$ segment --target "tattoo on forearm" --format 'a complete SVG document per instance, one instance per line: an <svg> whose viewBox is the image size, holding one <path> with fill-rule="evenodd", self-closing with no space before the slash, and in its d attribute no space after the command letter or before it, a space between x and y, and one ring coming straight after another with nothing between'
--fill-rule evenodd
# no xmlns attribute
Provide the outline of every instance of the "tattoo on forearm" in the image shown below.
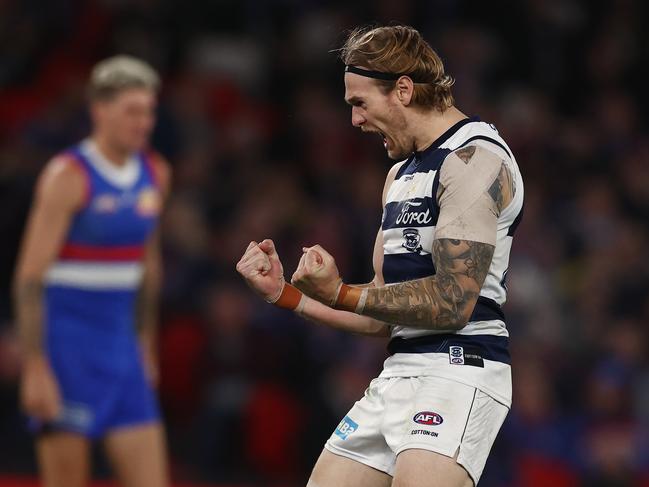
<svg viewBox="0 0 649 487"><path fill-rule="evenodd" d="M14 296L14 304L17 317L20 338L25 352L29 354L43 352L43 325L42 321L43 299L43 286L41 282L33 280L16 285Z"/></svg>
<svg viewBox="0 0 649 487"><path fill-rule="evenodd" d="M457 330L464 326L472 311L489 268L495 247L484 243L463 240L439 239L433 242L433 257L436 268L436 274L430 277L368 290L363 314L389 323L424 329L447 330Z"/></svg>

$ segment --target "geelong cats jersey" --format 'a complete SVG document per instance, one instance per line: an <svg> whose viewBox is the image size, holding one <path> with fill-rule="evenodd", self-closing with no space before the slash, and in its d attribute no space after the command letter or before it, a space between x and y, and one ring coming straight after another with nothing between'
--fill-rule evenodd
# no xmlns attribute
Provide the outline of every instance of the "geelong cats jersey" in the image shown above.
<svg viewBox="0 0 649 487"><path fill-rule="evenodd" d="M439 212L439 206L436 198L442 164L451 152L470 145L479 146L497 155L508 167L512 175L515 191L513 200L503 209L498 218L495 250L491 265L469 322L463 329L455 332L419 329L396 325L392 327L392 339L388 348L392 355L386 362L383 376L408 374L421 367L419 356L423 355L446 366L434 368L434 373L427 367L415 374L430 373L470 383L500 398L507 405L510 401L511 391L507 327L501 306L506 300L506 278L513 235L521 219L524 195L522 177L511 151L493 126L475 117L458 122L425 150L414 154L402 164L388 190L383 215L382 228L384 247L383 276L386 284L417 279L436 274L432 256L432 248ZM490 369L497 376L488 377Z"/></svg>

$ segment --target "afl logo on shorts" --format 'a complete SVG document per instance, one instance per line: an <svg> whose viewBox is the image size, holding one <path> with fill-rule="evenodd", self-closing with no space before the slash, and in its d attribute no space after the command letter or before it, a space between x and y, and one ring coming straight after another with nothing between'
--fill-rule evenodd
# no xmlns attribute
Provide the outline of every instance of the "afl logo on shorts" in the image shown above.
<svg viewBox="0 0 649 487"><path fill-rule="evenodd" d="M434 412L426 411L422 411L424 412L419 412L413 417L413 421L419 424L425 425L429 425L433 426L442 424L443 420L442 416Z"/></svg>

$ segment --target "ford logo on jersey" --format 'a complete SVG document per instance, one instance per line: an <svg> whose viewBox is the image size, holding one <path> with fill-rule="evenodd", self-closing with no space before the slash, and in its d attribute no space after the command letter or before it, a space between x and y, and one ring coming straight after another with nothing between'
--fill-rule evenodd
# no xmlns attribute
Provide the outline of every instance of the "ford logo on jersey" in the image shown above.
<svg viewBox="0 0 649 487"><path fill-rule="evenodd" d="M431 425L433 426L442 424L443 420L442 416L434 412L426 411L422 411L424 412L419 412L413 417L413 421L419 424L427 425Z"/></svg>

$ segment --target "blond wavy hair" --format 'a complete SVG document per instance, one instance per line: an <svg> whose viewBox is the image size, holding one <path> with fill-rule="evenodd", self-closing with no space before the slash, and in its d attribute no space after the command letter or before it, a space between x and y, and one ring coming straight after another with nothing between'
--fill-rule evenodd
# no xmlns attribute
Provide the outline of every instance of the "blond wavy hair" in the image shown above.
<svg viewBox="0 0 649 487"><path fill-rule="evenodd" d="M399 74L410 74L415 82L412 103L425 108L432 108L442 112L454 105L454 99L450 89L455 80L445 73L442 60L416 29L406 26L362 27L352 30L340 51L340 57L345 64L376 71ZM375 80L386 93L394 88L397 81Z"/></svg>

